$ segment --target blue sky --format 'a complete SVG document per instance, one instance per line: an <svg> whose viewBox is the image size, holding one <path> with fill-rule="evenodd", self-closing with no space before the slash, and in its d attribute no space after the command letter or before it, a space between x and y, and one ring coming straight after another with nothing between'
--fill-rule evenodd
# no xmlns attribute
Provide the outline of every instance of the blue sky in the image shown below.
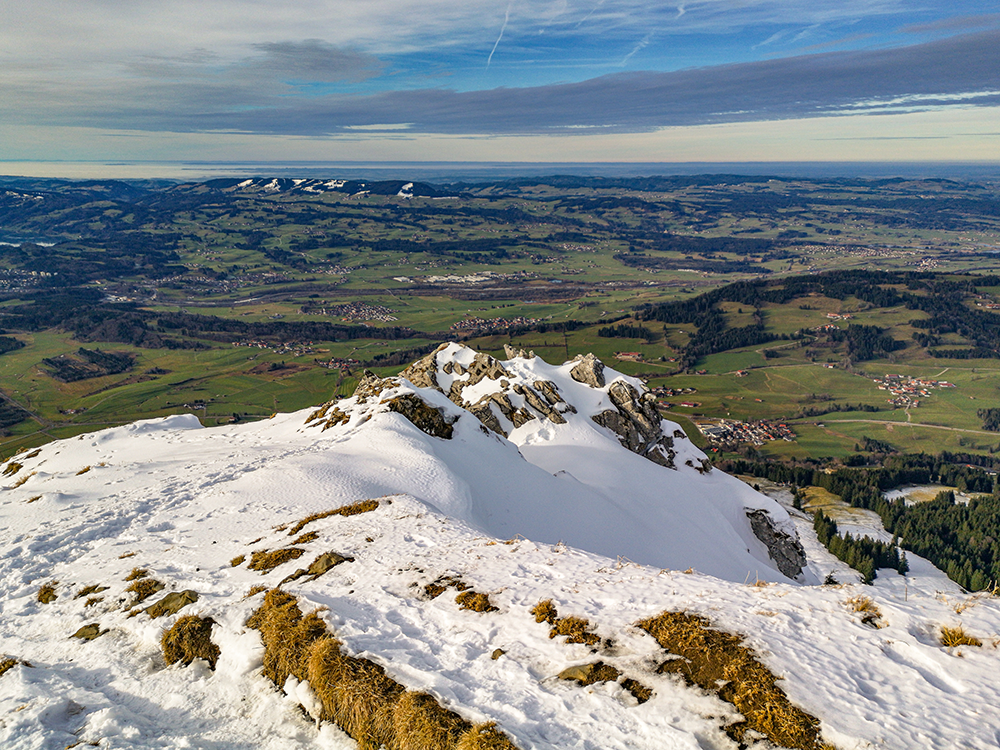
<svg viewBox="0 0 1000 750"><path fill-rule="evenodd" d="M305 0L287 3L221 0L35 0L7 4L0 25L0 160L134 160L369 160L596 161L943 160L1000 161L1000 83L1000 16L994 3L881 0L711 0L666 4L627 0L512 0L503 3L466 0Z"/></svg>

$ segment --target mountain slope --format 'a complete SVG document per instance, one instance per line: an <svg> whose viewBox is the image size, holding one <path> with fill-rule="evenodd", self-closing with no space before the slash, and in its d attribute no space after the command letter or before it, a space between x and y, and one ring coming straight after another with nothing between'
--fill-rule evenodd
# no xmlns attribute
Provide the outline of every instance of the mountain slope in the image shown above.
<svg viewBox="0 0 1000 750"><path fill-rule="evenodd" d="M610 396L616 382L629 383L641 399L641 386L607 373L602 387L579 382L571 374L580 362L554 367L527 356L496 363L453 345L407 373L436 381L418 388L410 380L367 378L351 399L253 424L204 429L189 415L145 422L56 442L8 461L0 501L0 651L17 660L0 677L0 745L13 748L64 747L75 742L99 742L101 747L350 748L356 744L327 722L318 729L294 707L316 703L309 687L288 681L286 699L260 675L261 639L246 623L263 598L250 587L282 588L299 598L303 612L313 607L349 653L372 660L408 689L423 690L470 722L495 721L519 748L736 748L722 728L739 719L732 705L657 669L670 656L634 624L665 611L692 611L745 638L796 704L820 719L823 738L841 748L994 747L1000 728L994 638L1000 621L996 599L963 596L915 559L909 580L882 574L874 587L801 585L844 570L818 547L807 526L773 502L717 471L703 473L698 452L664 425L636 448L657 451L667 467L627 449L626 400ZM212 638L222 650L214 672L200 659L186 667L165 665L158 645L162 633L187 614L213 617ZM778 531L798 525L810 560L798 584L779 574L744 510L769 512ZM530 612L542 600L552 600L560 615L585 618L599 643L568 643ZM487 403L505 438L447 396L457 377L464 403L504 393L520 425L506 419L500 396ZM584 687L556 676L566 668L598 660L617 669L620 677ZM960 623L987 646L948 651L937 645L937 628ZM180 613L154 618L143 608L181 590L198 594ZM881 630L864 625L847 600L870 594L882 611ZM345 559L317 577L288 578L329 551ZM457 599L461 585L488 596L493 611L465 610ZM530 405L544 392L549 381L560 398L534 405L557 411L561 424ZM134 587L151 579L165 586L140 604ZM288 559L271 569L252 570L253 563L281 550ZM649 687L653 697L639 705L626 680ZM101 635L89 642L69 637L91 623ZM328 513L371 498L363 513ZM38 601L43 584L52 585L52 601ZM758 574L772 585L744 585ZM147 575L127 582L134 567Z"/></svg>

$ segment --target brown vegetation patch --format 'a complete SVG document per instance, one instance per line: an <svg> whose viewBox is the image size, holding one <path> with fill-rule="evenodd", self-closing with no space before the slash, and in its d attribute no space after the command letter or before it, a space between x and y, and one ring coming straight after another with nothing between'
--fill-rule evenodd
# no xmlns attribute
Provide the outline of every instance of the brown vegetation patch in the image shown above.
<svg viewBox="0 0 1000 750"><path fill-rule="evenodd" d="M648 701L653 696L653 690L647 686L631 678L626 678L621 684L623 688L630 692L640 705Z"/></svg>
<svg viewBox="0 0 1000 750"><path fill-rule="evenodd" d="M304 616L294 596L276 588L268 591L261 605L251 616L246 625L260 631L264 647L264 674L279 686L290 676L307 681L321 702L320 719L334 722L359 743L360 750L377 750L382 747L403 750L516 750L506 737L491 725L474 726L453 712L444 708L430 695L407 691L374 662L344 654L341 642L328 632L315 611Z"/></svg>
<svg viewBox="0 0 1000 750"><path fill-rule="evenodd" d="M56 600L57 596L55 588L58 582L54 581L42 585L37 593L36 598L38 602L46 604L51 603Z"/></svg>
<svg viewBox="0 0 1000 750"><path fill-rule="evenodd" d="M89 607L93 606L103 601L105 597L98 597L90 597L85 601L84 606Z"/></svg>
<svg viewBox="0 0 1000 750"><path fill-rule="evenodd" d="M965 646L982 647L982 641L974 636L967 633L961 625L952 627L948 626L942 626L940 630L940 639L943 646L951 648L961 646Z"/></svg>
<svg viewBox="0 0 1000 750"><path fill-rule="evenodd" d="M86 586L78 591L73 598L77 599L97 593L108 590L108 587L94 584Z"/></svg>
<svg viewBox="0 0 1000 750"><path fill-rule="evenodd" d="M264 550L252 551L251 558L248 568L266 574L275 568L289 561L296 559L304 554L305 550L300 548L284 548L271 551Z"/></svg>
<svg viewBox="0 0 1000 750"><path fill-rule="evenodd" d="M76 471L76 476L78 476L86 473L90 471L92 467L88 465L84 467L77 472Z"/></svg>
<svg viewBox="0 0 1000 750"><path fill-rule="evenodd" d="M488 594L481 593L470 590L461 593L456 596L456 601L462 609L470 610L478 612L489 612L498 611L498 607L494 606L491 602Z"/></svg>
<svg viewBox="0 0 1000 750"><path fill-rule="evenodd" d="M124 580L128 582L140 579L148 576L148 569L136 567L134 567L130 573L126 576Z"/></svg>
<svg viewBox="0 0 1000 750"><path fill-rule="evenodd" d="M733 704L745 720L723 729L739 743L748 730L760 732L778 746L800 750L817 750L822 747L819 731L819 720L793 705L777 684L778 678L759 661L753 651L744 645L740 636L712 628L709 620L701 616L683 612L667 612L639 622L638 626L652 635L664 649L680 657L663 663L659 671L680 674L687 682L717 694L722 699Z"/></svg>
<svg viewBox="0 0 1000 750"><path fill-rule="evenodd" d="M435 599L450 588L454 588L458 591L463 592L469 590L470 586L463 581L459 576L449 576L440 577L423 587L424 594L427 599Z"/></svg>
<svg viewBox="0 0 1000 750"><path fill-rule="evenodd" d="M304 544L312 542L319 538L319 534L315 531L311 531L303 534L298 537L292 541L292 544Z"/></svg>
<svg viewBox="0 0 1000 750"><path fill-rule="evenodd" d="M28 474L22 477L13 484L13 488L18 488L24 485L29 479L38 473L33 471Z"/></svg>
<svg viewBox="0 0 1000 750"><path fill-rule="evenodd" d="M246 599L268 590L267 586L258 584L251 587L247 592L242 598Z"/></svg>
<svg viewBox="0 0 1000 750"><path fill-rule="evenodd" d="M19 664L28 667L32 666L30 663L13 657L6 657L0 660L0 677L8 671Z"/></svg>
<svg viewBox="0 0 1000 750"><path fill-rule="evenodd" d="M125 590L127 594L130 592L135 594L133 604L140 603L155 593L165 588L164 584L154 579L146 578L133 581Z"/></svg>
<svg viewBox="0 0 1000 750"><path fill-rule="evenodd" d="M242 564L246 560L245 555L242 554L235 557L230 560L230 567L236 567Z"/></svg>
<svg viewBox="0 0 1000 750"><path fill-rule="evenodd" d="M12 476L18 472L22 467L23 469L23 464L14 461L10 461L7 465L3 471L3 476Z"/></svg>
<svg viewBox="0 0 1000 750"><path fill-rule="evenodd" d="M41 449L39 448L40 449L36 449L27 455L25 456L25 460L30 459L37 457L41 453Z"/></svg>
<svg viewBox="0 0 1000 750"><path fill-rule="evenodd" d="M214 671L220 652L219 648L211 639L211 630L216 621L212 619L190 615L179 618L171 628L165 631L161 640L161 645L164 657L168 664L173 664L179 661L184 665L188 665L196 658L204 659Z"/></svg>
<svg viewBox="0 0 1000 750"><path fill-rule="evenodd" d="M30 504L35 502L39 500L44 496L42 495L36 495L27 500L26 503Z"/></svg>
<svg viewBox="0 0 1000 750"><path fill-rule="evenodd" d="M860 614L862 623L874 628L880 628L884 626L881 612L873 600L870 597L858 595L847 600L847 605L855 612Z"/></svg>
<svg viewBox="0 0 1000 750"><path fill-rule="evenodd" d="M602 645L601 638L592 631L590 623L587 619L572 616L560 618L551 599L541 601L529 611L535 616L536 622L547 622L550 626L549 637L567 636L567 643L580 643L594 647Z"/></svg>
<svg viewBox="0 0 1000 750"><path fill-rule="evenodd" d="M133 551L129 552L126 552L120 555L118 559L125 559L130 558L136 556L137 553Z"/></svg>
<svg viewBox="0 0 1000 750"><path fill-rule="evenodd" d="M297 522L288 532L289 536L293 536L299 533L308 524L321 519L336 515L345 516L350 516L372 511L379 507L378 500L370 499L339 507L333 510L315 513Z"/></svg>

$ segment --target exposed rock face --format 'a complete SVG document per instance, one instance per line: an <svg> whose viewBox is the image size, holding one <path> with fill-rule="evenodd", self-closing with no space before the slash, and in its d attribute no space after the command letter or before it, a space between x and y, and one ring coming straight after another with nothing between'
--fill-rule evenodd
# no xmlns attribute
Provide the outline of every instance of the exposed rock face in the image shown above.
<svg viewBox="0 0 1000 750"><path fill-rule="evenodd" d="M176 614L181 609L189 604L196 602L200 597L194 590L185 590L178 592L173 592L167 595L157 602L145 609L149 616L153 619L163 616Z"/></svg>
<svg viewBox="0 0 1000 750"><path fill-rule="evenodd" d="M603 363L591 352L586 355L578 355L576 359L579 360L578 364L571 370L570 375L575 380L595 388L602 388L605 386L604 369Z"/></svg>
<svg viewBox="0 0 1000 750"><path fill-rule="evenodd" d="M401 373L401 377L405 378L417 387L441 390L436 379L437 367L436 355L448 346L448 344L442 344L435 351L411 364Z"/></svg>
<svg viewBox="0 0 1000 750"><path fill-rule="evenodd" d="M631 451L669 468L675 468L674 461L673 438L663 434L661 427L661 418L655 404L655 396L650 393L640 394L632 385L620 380L613 383L609 389L608 393L616 410L605 410L592 418L596 423L609 429L617 434L622 445Z"/></svg>
<svg viewBox="0 0 1000 750"><path fill-rule="evenodd" d="M768 548L769 555L781 572L790 578L795 579L800 575L807 561L803 547L798 539L776 528L770 515L767 511L758 509L746 512L755 536Z"/></svg>
<svg viewBox="0 0 1000 750"><path fill-rule="evenodd" d="M454 418L447 417L442 410L431 406L418 396L410 392L391 399L387 402L389 410L401 414L422 431L432 436L447 439L452 439Z"/></svg>

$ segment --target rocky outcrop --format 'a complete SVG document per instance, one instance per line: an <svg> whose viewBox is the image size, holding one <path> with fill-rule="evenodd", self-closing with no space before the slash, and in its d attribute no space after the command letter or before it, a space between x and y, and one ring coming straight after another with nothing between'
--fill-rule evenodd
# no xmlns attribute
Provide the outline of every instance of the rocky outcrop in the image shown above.
<svg viewBox="0 0 1000 750"><path fill-rule="evenodd" d="M446 439L451 439L453 435L453 424L457 418L447 416L442 409L431 406L415 394L407 393L390 399L386 402L390 411L401 414L422 431L431 436Z"/></svg>
<svg viewBox="0 0 1000 750"><path fill-rule="evenodd" d="M792 579L798 578L807 562L804 550L798 538L782 531L776 527L770 514L766 510L758 509L747 511L746 515L750 522L752 531L759 540L767 547L769 555L776 565L780 572Z"/></svg>
<svg viewBox="0 0 1000 750"><path fill-rule="evenodd" d="M663 434L661 426L661 418L655 404L655 396L649 392L640 394L634 386L622 380L613 382L607 393L615 407L615 410L606 410L592 417L596 423L613 431L618 437L621 444L629 450L668 468L675 468L674 462L673 437Z"/></svg>
<svg viewBox="0 0 1000 750"><path fill-rule="evenodd" d="M578 355L575 359L579 361L572 369L570 373L571 377L575 380L595 388L602 388L605 386L604 365L592 352L585 355Z"/></svg>

